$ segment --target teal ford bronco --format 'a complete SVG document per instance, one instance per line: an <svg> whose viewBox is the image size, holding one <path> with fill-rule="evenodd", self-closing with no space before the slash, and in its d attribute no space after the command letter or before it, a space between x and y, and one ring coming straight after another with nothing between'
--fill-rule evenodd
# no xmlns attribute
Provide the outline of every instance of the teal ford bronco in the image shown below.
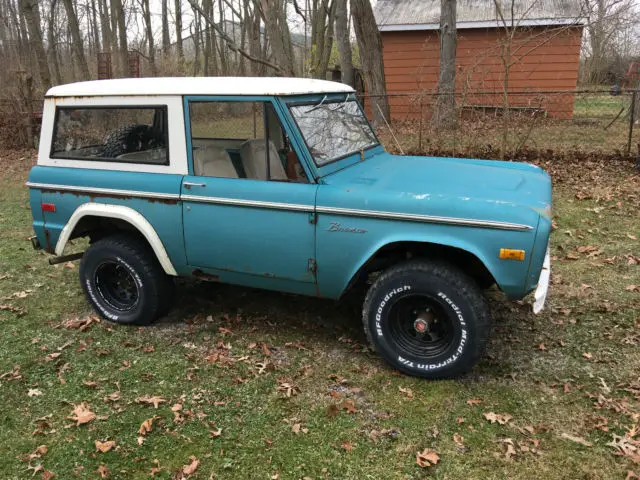
<svg viewBox="0 0 640 480"><path fill-rule="evenodd" d="M518 300L535 290L534 311L542 310L549 282L548 244L551 227L551 182L544 170L528 164L453 158L394 156L383 150L351 88L340 83L298 78L150 78L84 82L54 87L46 94L38 161L28 179L34 232L33 245L53 254L52 263L81 258L79 277L89 303L105 319L122 324L148 324L165 315L172 306L175 276L193 276L214 281L338 300L356 286L368 288L362 314L365 332L373 348L399 371L427 378L453 377L470 369L481 356L490 332L490 310L482 291L494 284L510 298ZM64 252L71 238L88 237L87 251L71 254Z"/></svg>

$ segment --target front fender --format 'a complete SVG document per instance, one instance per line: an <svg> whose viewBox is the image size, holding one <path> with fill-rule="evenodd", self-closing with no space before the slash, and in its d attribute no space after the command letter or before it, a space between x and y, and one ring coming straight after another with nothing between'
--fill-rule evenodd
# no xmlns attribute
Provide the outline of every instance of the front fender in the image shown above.
<svg viewBox="0 0 640 480"><path fill-rule="evenodd" d="M378 219L360 218L346 218L333 215L321 215L318 220L317 233L317 250L318 280L320 295L324 297L337 298L344 292L361 267L384 246L399 242L410 242L427 243L458 248L467 252L478 258L492 275L498 285L509 297L520 298L526 294L525 282L536 231L509 231L496 229L396 221L382 221ZM501 248L521 249L527 252L525 261L499 260L499 252ZM336 223L350 227L342 231L331 226Z"/></svg>

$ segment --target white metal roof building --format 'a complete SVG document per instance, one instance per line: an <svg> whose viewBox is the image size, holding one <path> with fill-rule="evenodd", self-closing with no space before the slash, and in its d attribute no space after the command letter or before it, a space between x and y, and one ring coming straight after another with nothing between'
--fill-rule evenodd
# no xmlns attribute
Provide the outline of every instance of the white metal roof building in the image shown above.
<svg viewBox="0 0 640 480"><path fill-rule="evenodd" d="M440 0L378 0L374 12L380 31L429 30L439 30ZM584 24L584 15L580 0L513 0L513 24L521 27L528 26ZM504 25L493 0L457 0L457 28L462 29L499 27ZM500 0L501 12L509 26L512 21L511 14L512 0Z"/></svg>
<svg viewBox="0 0 640 480"><path fill-rule="evenodd" d="M304 78L280 77L150 77L148 78L129 78L80 82L57 86L50 89L45 96L50 97L95 96L137 96L160 95L292 95L323 93L343 93L354 92L353 88L345 84L323 80Z"/></svg>

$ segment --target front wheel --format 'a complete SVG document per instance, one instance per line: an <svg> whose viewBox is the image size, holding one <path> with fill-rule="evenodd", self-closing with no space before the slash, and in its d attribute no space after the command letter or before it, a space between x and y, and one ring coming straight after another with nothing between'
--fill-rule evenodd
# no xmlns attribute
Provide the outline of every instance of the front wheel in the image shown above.
<svg viewBox="0 0 640 480"><path fill-rule="evenodd" d="M79 271L81 284L88 300L99 314L105 319L116 323L134 325L146 325L153 322L169 310L171 303L173 280L165 274L150 247L139 238L125 234L116 234L102 239L92 244L82 258Z"/></svg>
<svg viewBox="0 0 640 480"><path fill-rule="evenodd" d="M365 300L363 310L363 321L368 340L376 351L395 368L410 375L431 379L455 377L471 369L483 352L488 339L490 324L490 314L488 306L479 288L472 279L456 268L443 262L427 261L410 261L391 268L381 275L370 288Z"/></svg>

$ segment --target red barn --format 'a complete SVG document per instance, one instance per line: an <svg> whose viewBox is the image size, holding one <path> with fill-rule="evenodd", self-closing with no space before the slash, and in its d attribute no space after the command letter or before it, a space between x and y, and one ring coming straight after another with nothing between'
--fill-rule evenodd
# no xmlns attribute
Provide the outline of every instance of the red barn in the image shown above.
<svg viewBox="0 0 640 480"><path fill-rule="evenodd" d="M564 92L576 89L584 20L578 0L457 0L457 28L456 89L459 93L457 100L458 106L477 108L493 108L504 105L505 76L510 107L543 110L551 117L568 119L573 117L574 94ZM432 102L428 94L436 91L439 72L439 30L440 0L378 0L375 9L375 16L382 38L387 94L411 93L411 97L390 97L391 118L399 120L418 116L423 107L417 104Z"/></svg>

